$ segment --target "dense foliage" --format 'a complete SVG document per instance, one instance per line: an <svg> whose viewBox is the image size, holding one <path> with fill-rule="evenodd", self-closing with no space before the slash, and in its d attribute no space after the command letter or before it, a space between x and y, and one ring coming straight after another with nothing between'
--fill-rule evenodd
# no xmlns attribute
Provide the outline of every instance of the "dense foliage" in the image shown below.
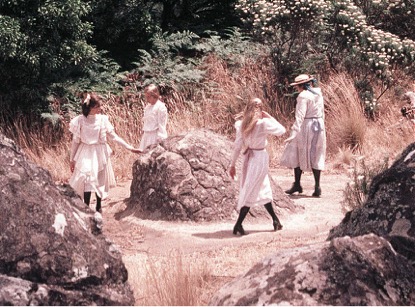
<svg viewBox="0 0 415 307"><path fill-rule="evenodd" d="M87 43L86 39L92 32L92 25L81 19L89 13L90 9L88 4L79 0L37 1L8 0L0 2L0 81L2 85L0 95L5 106L13 104L13 109L19 108L31 112L36 111L46 103L45 99L48 88L52 84L73 78L82 73L86 67L99 58L98 54L95 48Z"/></svg>
<svg viewBox="0 0 415 307"><path fill-rule="evenodd" d="M366 111L374 111L376 106L376 99L370 86L366 82L369 78L369 83L380 83L386 88L390 88L396 80L395 72L403 69L407 74L415 76L415 58L414 23L412 22L415 9L415 2L403 0L390 1L376 0L372 1L344 0L337 1L317 0L240 0L236 6L243 15L247 25L251 26L253 34L258 38L272 47L275 66L283 84L286 78L305 71L325 76L329 70L341 71L345 69L356 78L357 87L362 89L361 96L366 105Z"/></svg>
<svg viewBox="0 0 415 307"><path fill-rule="evenodd" d="M87 19L94 24L94 34L90 41L100 49L108 50L111 57L115 59L124 69L131 69L131 63L137 60L137 49L149 50L153 47L152 40L154 36L186 31L201 35L207 30L220 33L225 29L240 24L239 20L234 12L234 0L165 0L161 1L135 0L101 0L92 2L92 12Z"/></svg>
<svg viewBox="0 0 415 307"><path fill-rule="evenodd" d="M142 84L148 81L164 84L175 91L184 91L190 87L196 90L203 79L205 68L200 66L204 56L211 54L225 58L229 66L252 56L252 49L246 46L247 38L240 33L247 33L270 50L277 80L275 87L281 94L288 93L287 83L298 73L306 72L318 74L322 78L329 76L331 71L346 71L356 79L356 86L369 114L376 111L377 100L383 93L375 93L372 86L377 84L385 91L394 86L397 80L397 73L415 76L415 50L413 17L415 9L415 2L408 0L342 0L338 1L320 0L145 0L100 0L96 1L78 0L40 0L34 1L9 0L0 2L0 81L2 85L0 97L5 110L40 111L48 107L52 97L64 97L67 102L74 101L77 92L92 89L105 92L121 91L126 79L118 74L124 71Z"/></svg>

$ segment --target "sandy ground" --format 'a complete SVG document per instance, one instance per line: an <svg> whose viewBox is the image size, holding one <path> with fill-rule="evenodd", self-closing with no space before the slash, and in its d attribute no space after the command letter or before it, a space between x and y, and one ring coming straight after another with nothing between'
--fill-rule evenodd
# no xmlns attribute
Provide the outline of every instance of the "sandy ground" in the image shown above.
<svg viewBox="0 0 415 307"><path fill-rule="evenodd" d="M133 216L119 218L117 213L122 212L125 208L125 199L129 197L131 181L123 181L110 191L110 196L103 205L104 227L104 233L109 238L121 249L135 295L137 305L144 305L149 303L147 290L143 289L142 284L149 258L154 259L171 256L173 251L178 251L193 263L204 261L212 275L216 276L215 281L206 290L198 305L207 303L211 294L218 288L226 282L250 268L254 263L276 250L284 248L290 248L325 241L332 227L339 224L344 215L341 208L344 187L349 179L344 172L327 171L322 173L321 182L322 194L320 198L311 197L314 187L313 173L305 173L302 177L302 184L304 191L301 195L290 196L296 205L304 206L305 210L297 214L284 214L279 216L284 228L280 231L274 232L271 219L261 219L250 216L244 221L244 228L249 234L245 236L234 236L232 232L234 221L224 222L197 223L193 222L172 222L143 220ZM276 181L284 190L290 188L293 181L292 171L287 169L272 169L271 174Z"/></svg>

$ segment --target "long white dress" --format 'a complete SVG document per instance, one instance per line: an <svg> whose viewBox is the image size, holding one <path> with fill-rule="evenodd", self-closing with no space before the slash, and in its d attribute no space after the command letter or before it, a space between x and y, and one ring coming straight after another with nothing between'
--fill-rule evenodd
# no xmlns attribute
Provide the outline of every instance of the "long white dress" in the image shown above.
<svg viewBox="0 0 415 307"><path fill-rule="evenodd" d="M244 138L241 131L241 121L235 122L236 134L236 138L234 144L234 148L232 156L231 165L235 166L237 160L243 147L244 148L242 165L242 169L240 181L240 189L237 207L238 210L244 206L250 207L257 205L265 205L273 200L271 185L268 174L269 170L269 156L266 150L268 135L280 135L284 134L286 130L278 121L273 118L264 118L258 120L255 127L248 137Z"/></svg>
<svg viewBox="0 0 415 307"><path fill-rule="evenodd" d="M318 94L314 94L307 90L302 91L297 98L295 117L295 121L291 129L291 135L296 137L287 144L281 157L280 165L292 168L300 167L302 171L310 171L313 169L320 170L324 170L325 166L326 146L326 138L324 118L324 100L320 88L312 88Z"/></svg>
<svg viewBox="0 0 415 307"><path fill-rule="evenodd" d="M71 161L75 161L75 169L69 181L69 183L79 196L84 197L84 192L95 192L100 198L104 199L107 197L109 189L116 184L110 157L112 151L110 147L107 143L107 138L116 142L129 150L134 149L115 133L114 128L106 115L97 114L86 116L80 115L71 120L69 127L70 131L73 135L71 153Z"/></svg>
<svg viewBox="0 0 415 307"><path fill-rule="evenodd" d="M150 104L147 104L144 110L143 121L143 135L139 146L139 150L143 151L147 147L153 144L156 144L162 140L167 138L167 129L166 131L168 116L167 109L164 103L158 100L154 105Z"/></svg>

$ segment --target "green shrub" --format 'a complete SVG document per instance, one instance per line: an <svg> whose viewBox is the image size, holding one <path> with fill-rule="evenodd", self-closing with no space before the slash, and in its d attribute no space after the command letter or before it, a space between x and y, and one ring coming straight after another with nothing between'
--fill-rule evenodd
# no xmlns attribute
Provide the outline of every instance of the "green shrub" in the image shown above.
<svg viewBox="0 0 415 307"><path fill-rule="evenodd" d="M360 157L354 160L354 166L350 174L351 181L347 183L344 192L343 190L344 197L341 203L343 213L356 209L363 206L367 199L371 182L374 177L387 169L389 165L389 160L390 159L386 158L378 164L368 165L364 157Z"/></svg>

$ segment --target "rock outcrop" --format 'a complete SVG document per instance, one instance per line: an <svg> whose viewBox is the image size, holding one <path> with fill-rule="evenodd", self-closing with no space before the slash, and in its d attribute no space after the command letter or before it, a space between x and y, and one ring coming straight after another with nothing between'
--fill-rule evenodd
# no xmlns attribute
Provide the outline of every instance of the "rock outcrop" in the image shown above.
<svg viewBox="0 0 415 307"><path fill-rule="evenodd" d="M373 178L366 203L360 208L346 214L341 224L331 230L327 242L279 252L254 265L245 275L224 286L214 297L211 302L212 305L268 305L272 304L289 305L415 305L415 299L415 174L415 142L408 147L389 169Z"/></svg>
<svg viewBox="0 0 415 307"><path fill-rule="evenodd" d="M138 216L142 218L170 220L195 221L213 221L235 219L236 213L235 209L238 193L238 182L232 180L228 173L232 151L233 143L225 137L205 129L191 131L183 135L172 136L143 153L134 164L130 198L127 206ZM278 214L285 211L294 212L304 209L295 206L292 201L272 179L274 201ZM257 216L267 215L265 209L258 207L251 211Z"/></svg>
<svg viewBox="0 0 415 307"><path fill-rule="evenodd" d="M415 142L407 147L396 161L386 170L373 178L365 204L359 208L347 213L342 222L331 230L329 235L329 239L337 237L348 236L359 236L370 233L373 233L386 238L390 241L395 250L406 256L415 265L415 152Z"/></svg>
<svg viewBox="0 0 415 307"><path fill-rule="evenodd" d="M372 234L354 238L347 237L337 238L331 241L290 250L280 251L256 264L245 274L222 287L210 301L210 305L219 306L250 306L285 305L304 306L327 305L335 306L362 305L380 305L384 306L393 305L409 306L415 304L415 297L414 268L401 256L393 250L387 240Z"/></svg>
<svg viewBox="0 0 415 307"><path fill-rule="evenodd" d="M47 171L31 163L12 141L0 134L0 187L1 191L0 208L0 305L132 305L134 301L133 294L127 281L128 275L118 249L102 235L102 216L86 207L69 186L56 186Z"/></svg>

